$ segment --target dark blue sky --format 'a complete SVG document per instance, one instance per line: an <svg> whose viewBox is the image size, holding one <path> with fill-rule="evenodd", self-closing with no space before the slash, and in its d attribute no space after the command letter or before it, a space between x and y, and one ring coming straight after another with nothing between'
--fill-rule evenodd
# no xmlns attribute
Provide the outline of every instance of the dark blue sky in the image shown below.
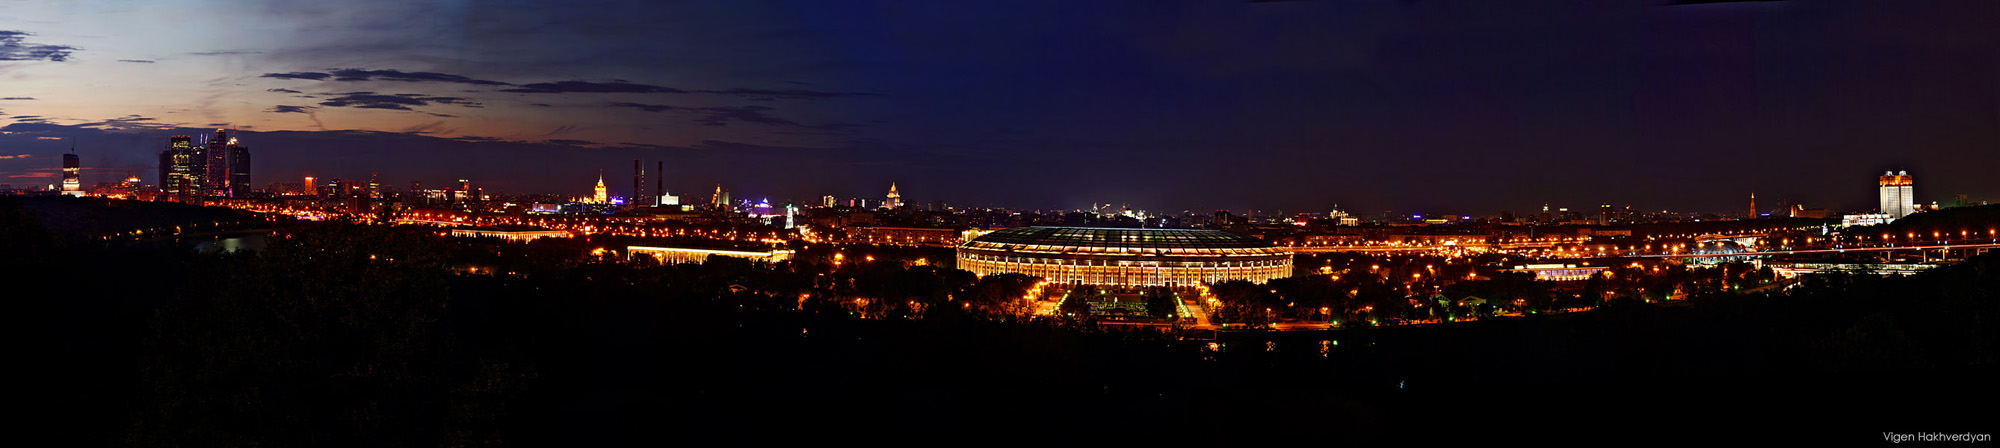
<svg viewBox="0 0 2000 448"><path fill-rule="evenodd" d="M1028 207L1077 207L1114 201L1152 210L1274 209L1489 213L1612 202L1652 209L1739 211L1754 190L1768 208L1781 198L1817 207L1872 208L1872 177L1889 168L1913 171L1921 201L2000 198L2000 37L2000 1L1780 2L1668 6L1662 1L1332 0L1260 3L1237 1L1032 2L292 2L22 3L0 16L0 173L17 186L52 183L67 138L76 137L90 175L146 174L166 136L219 126L240 129L254 151L256 182L381 174L396 185L470 178L495 190L586 194L601 168L617 193L628 189L631 159L667 160L670 191L703 198L719 181L739 196L815 202L820 195L879 196L892 181L912 200Z"/></svg>

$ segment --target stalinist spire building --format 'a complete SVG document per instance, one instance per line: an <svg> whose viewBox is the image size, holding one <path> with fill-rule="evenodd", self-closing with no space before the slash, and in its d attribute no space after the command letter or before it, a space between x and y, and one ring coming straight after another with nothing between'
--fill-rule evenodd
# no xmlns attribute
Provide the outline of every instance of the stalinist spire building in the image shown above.
<svg viewBox="0 0 2000 448"><path fill-rule="evenodd" d="M893 209L902 207L904 205L895 185L892 181L892 185L888 192L882 207L888 209Z"/></svg>
<svg viewBox="0 0 2000 448"><path fill-rule="evenodd" d="M593 202L600 204L606 204L610 203L608 195L608 191L602 177L602 173L600 170L600 175L594 191Z"/></svg>

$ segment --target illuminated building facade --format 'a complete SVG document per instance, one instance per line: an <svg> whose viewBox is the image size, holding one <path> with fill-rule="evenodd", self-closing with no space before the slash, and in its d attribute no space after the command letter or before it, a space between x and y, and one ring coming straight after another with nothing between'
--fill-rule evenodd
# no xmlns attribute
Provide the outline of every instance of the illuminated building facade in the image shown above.
<svg viewBox="0 0 2000 448"><path fill-rule="evenodd" d="M656 193L651 199L650 205L658 206L680 206L680 199L678 196L669 194L664 185L664 161L656 162L655 179Z"/></svg>
<svg viewBox="0 0 2000 448"><path fill-rule="evenodd" d="M1913 193L1913 177L1905 171L1887 172L1878 178L1879 192L1879 209L1882 214L1887 214L1891 220L1901 218L1914 212L1916 200Z"/></svg>
<svg viewBox="0 0 2000 448"><path fill-rule="evenodd" d="M492 227L457 228L452 230L451 235L455 237L486 237L497 238L517 242L524 242L542 238L565 238L573 236L567 231L515 226L498 226Z"/></svg>
<svg viewBox="0 0 2000 448"><path fill-rule="evenodd" d="M1605 267L1579 266L1575 264L1528 264L1513 269L1505 270L1511 272L1525 272L1534 274L1536 281L1585 281L1597 273L1605 271Z"/></svg>
<svg viewBox="0 0 2000 448"><path fill-rule="evenodd" d="M754 251L709 249L627 246L627 259L637 259L642 256L651 258L663 264L705 263L710 256L720 256L742 258L763 262L776 262L790 260L795 252L790 250L776 250Z"/></svg>
<svg viewBox="0 0 2000 448"><path fill-rule="evenodd" d="M1017 273L1041 277L1053 283L1072 285L1088 284L1124 287L1162 286L1182 289L1237 279L1260 283L1293 275L1292 254L1263 240L1231 232L1216 230L1053 227L1019 227L983 234L957 246L957 267L981 275Z"/></svg>
<svg viewBox="0 0 2000 448"><path fill-rule="evenodd" d="M859 244L907 245L948 247L959 244L962 233L958 229L942 228L915 228L860 226L847 227L847 242Z"/></svg>

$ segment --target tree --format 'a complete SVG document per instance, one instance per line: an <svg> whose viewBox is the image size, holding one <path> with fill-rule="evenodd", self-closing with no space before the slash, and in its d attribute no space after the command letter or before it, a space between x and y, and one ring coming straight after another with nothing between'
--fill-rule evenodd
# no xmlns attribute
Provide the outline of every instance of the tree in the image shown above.
<svg viewBox="0 0 2000 448"><path fill-rule="evenodd" d="M1071 290L1060 305L1060 311L1065 314L1084 315L1090 314L1091 308L1089 301L1096 299L1101 293L1094 286L1087 285Z"/></svg>
<svg viewBox="0 0 2000 448"><path fill-rule="evenodd" d="M1177 298L1172 291L1164 287L1151 287L1144 294L1144 298L1148 315L1155 318L1165 318L1175 315Z"/></svg>

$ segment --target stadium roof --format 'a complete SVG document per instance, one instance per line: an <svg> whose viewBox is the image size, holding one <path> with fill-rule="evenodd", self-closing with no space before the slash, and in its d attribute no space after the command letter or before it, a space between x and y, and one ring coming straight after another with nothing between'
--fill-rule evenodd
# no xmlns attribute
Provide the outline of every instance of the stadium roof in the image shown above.
<svg viewBox="0 0 2000 448"><path fill-rule="evenodd" d="M1246 235L1220 230L1185 229L1098 228L1082 227L1019 227L995 231L975 238L967 244L981 246L1006 245L1056 247L1076 247L1122 249L1147 249L1176 252L1193 249L1227 249L1272 248L1272 243Z"/></svg>

